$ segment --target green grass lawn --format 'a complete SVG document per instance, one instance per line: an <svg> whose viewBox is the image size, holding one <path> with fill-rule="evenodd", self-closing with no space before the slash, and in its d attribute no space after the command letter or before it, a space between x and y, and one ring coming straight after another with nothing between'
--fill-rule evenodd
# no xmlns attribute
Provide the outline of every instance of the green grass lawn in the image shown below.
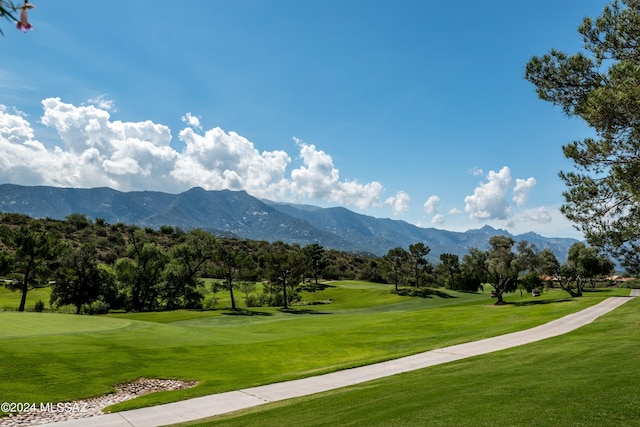
<svg viewBox="0 0 640 427"><path fill-rule="evenodd" d="M22 293L8 290L4 285L0 284L0 310L17 310L21 298L21 294ZM50 309L49 303L51 291L50 287L41 288L32 290L27 293L27 298L25 306L25 310L32 310L36 302L40 300L44 303L46 309Z"/></svg>
<svg viewBox="0 0 640 427"><path fill-rule="evenodd" d="M569 299L563 292L551 291L538 298L510 294L506 299L513 303L496 308L488 293L482 294L450 293L450 297L410 298L391 294L389 286L352 282L340 282L325 290L305 295L305 299L332 303L298 306L287 312L274 308L262 308L243 311L244 315L233 315L227 310L201 311L179 311L163 313L127 313L104 316L78 316L69 314L0 312L0 393L4 401L37 402L57 402L98 395L112 391L114 385L142 377L199 380L200 385L192 389L148 395L116 406L114 410L127 409L313 375L394 358L449 345L480 339L534 326L594 304L613 294L628 295L629 289L593 293L577 299Z"/></svg>
<svg viewBox="0 0 640 427"><path fill-rule="evenodd" d="M202 421L186 424L201 426L274 426L293 425L316 426L398 426L418 425L447 426L640 426L640 368L640 298L636 298L591 324L565 335L524 346L428 368L333 391L271 404L219 417L207 422Z"/></svg>

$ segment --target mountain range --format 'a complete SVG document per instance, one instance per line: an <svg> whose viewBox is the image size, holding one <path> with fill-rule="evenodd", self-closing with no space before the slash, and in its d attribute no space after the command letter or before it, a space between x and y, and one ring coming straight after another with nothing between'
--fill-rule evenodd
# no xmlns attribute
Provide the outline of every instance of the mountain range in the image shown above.
<svg viewBox="0 0 640 427"><path fill-rule="evenodd" d="M565 260L568 248L578 240L567 238L547 238L532 232L520 235L512 235L506 231L486 226L478 229L460 232L418 227L401 220L383 219L359 214L342 207L324 208L308 205L281 203L258 199L243 191L209 191L196 187L179 194L150 191L123 192L107 188L82 189L2 184L0 188L0 212L21 213L36 218L62 219L73 213L83 214L92 219L102 218L109 224L122 223L154 228L169 225L187 230L200 228L219 236L233 236L252 240L281 241L303 245L317 243L328 249L382 255L397 246L407 248L410 244L422 242L431 249L428 259L436 261L441 253L453 253L462 258L471 248L488 249L490 236L509 235L516 241L525 240L536 245L538 249L550 248L561 262Z"/></svg>

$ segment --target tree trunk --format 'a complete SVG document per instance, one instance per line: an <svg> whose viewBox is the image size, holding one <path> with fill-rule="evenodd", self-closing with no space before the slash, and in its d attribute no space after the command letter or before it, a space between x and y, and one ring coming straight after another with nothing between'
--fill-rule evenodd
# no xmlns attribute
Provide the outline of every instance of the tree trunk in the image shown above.
<svg viewBox="0 0 640 427"><path fill-rule="evenodd" d="M231 301L232 310L237 310L234 296L233 291L233 285L231 281L229 281L228 286L229 284L229 288Z"/></svg>
<svg viewBox="0 0 640 427"><path fill-rule="evenodd" d="M30 260L26 268L24 275L21 292L22 292L20 304L18 310L19 312L23 312L25 310L26 300L27 294L29 289L28 285L31 278L31 274L34 268L32 260Z"/></svg>
<svg viewBox="0 0 640 427"><path fill-rule="evenodd" d="M24 282L22 287L21 292L22 293L20 303L18 310L19 312L23 312L25 309L26 299L28 291L28 287L26 282Z"/></svg>
<svg viewBox="0 0 640 427"><path fill-rule="evenodd" d="M286 280L283 280L283 289L284 305L284 309L288 309L288 301L286 289L287 285Z"/></svg>

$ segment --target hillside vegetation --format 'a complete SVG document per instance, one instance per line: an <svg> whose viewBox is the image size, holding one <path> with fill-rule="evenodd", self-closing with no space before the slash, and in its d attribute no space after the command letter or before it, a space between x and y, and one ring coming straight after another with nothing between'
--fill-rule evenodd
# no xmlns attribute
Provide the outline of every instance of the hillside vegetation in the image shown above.
<svg viewBox="0 0 640 427"><path fill-rule="evenodd" d="M581 296L585 286L608 284L600 279L612 271L613 263L582 243L576 243L570 248L568 261L561 265L550 249L539 250L527 241L515 242L510 236L494 236L489 239L490 249L484 252L474 248L460 260L456 254L440 254L440 264L434 265L429 261L430 247L421 242L392 249L382 257L328 250L316 243L304 247L284 243L221 238L199 229L186 232L176 227L163 225L158 229L142 228L121 223L111 224L100 218L93 221L81 214L70 214L65 220L35 219L19 214L0 214L0 273L6 287L20 295L18 312L30 308L39 312L46 308L71 309L76 313L104 313L115 310L139 312L184 309L216 308L220 294L227 292L231 309L276 306L289 307L305 303L300 292L323 289L320 281L354 279L393 285L393 291L399 295L427 297L437 292L436 288L477 292L486 283L493 285L498 303L504 303L504 294L517 290L529 292L558 284L572 296ZM47 301L38 299L32 307L26 307L29 293L45 287L52 288Z"/></svg>

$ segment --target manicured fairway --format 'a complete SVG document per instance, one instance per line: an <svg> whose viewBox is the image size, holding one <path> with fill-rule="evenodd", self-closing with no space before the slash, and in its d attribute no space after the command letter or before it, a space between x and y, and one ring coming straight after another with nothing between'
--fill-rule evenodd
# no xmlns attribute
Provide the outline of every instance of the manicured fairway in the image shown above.
<svg viewBox="0 0 640 427"><path fill-rule="evenodd" d="M96 317L41 313L0 313L0 393L5 401L36 402L57 402L108 393L115 384L143 377L192 379L202 381L193 389L149 395L120 405L116 409L131 408L307 376L379 361L531 327L597 303L617 292L600 292L570 301L562 292L549 292L538 298L513 296L507 298L515 303L497 308L487 294L450 293L449 297L411 298L390 294L388 286L347 282L304 297L308 300L332 302L325 304L298 306L286 313L276 309L254 309L246 315L229 315L227 311L179 311L171 313L139 313ZM619 290L619 294L628 295L629 290Z"/></svg>
<svg viewBox="0 0 640 427"><path fill-rule="evenodd" d="M316 426L529 426L640 426L640 368L640 298L636 298L587 326L568 334L528 345L391 377L317 395L271 404L219 418L214 421L186 424L201 426L276 426L293 425Z"/></svg>

